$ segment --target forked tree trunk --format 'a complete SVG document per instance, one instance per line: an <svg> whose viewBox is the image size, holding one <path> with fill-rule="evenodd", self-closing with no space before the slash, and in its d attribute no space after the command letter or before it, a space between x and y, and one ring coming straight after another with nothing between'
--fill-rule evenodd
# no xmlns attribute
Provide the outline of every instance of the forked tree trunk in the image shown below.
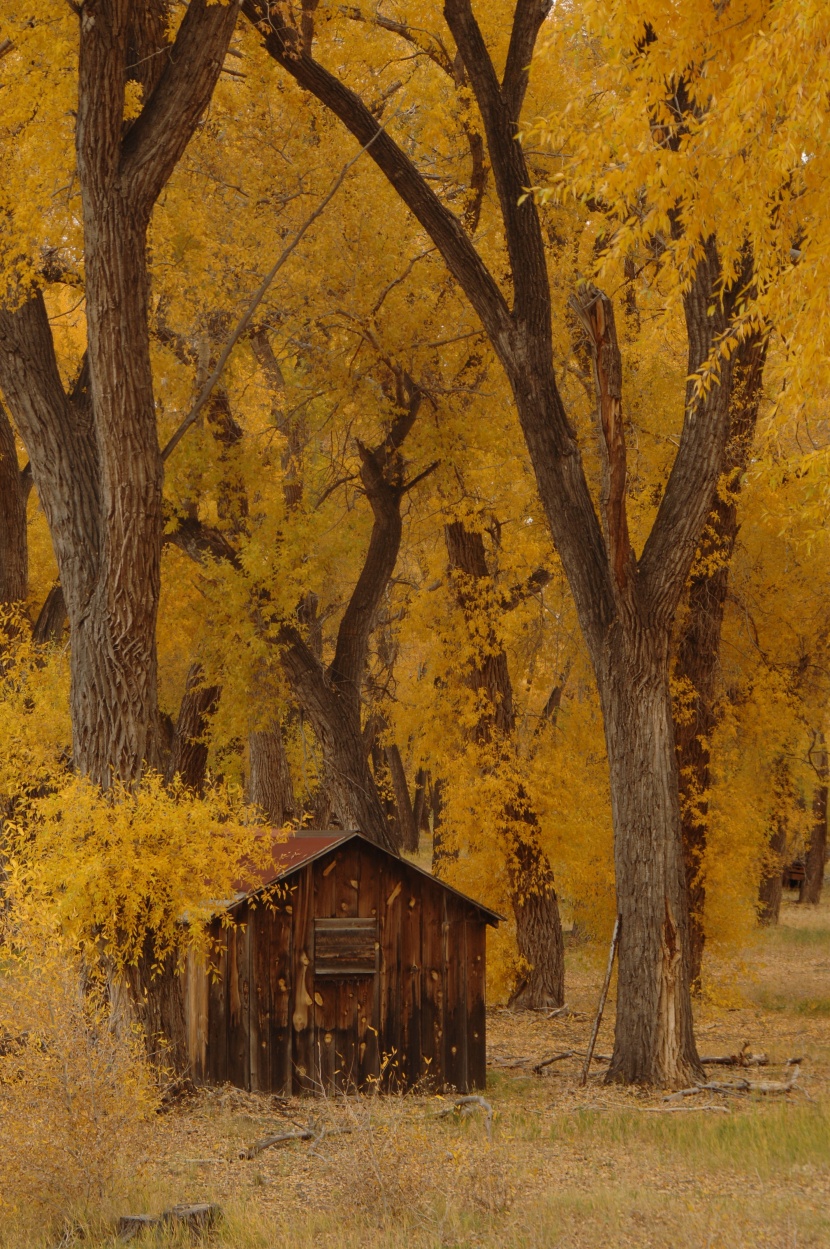
<svg viewBox="0 0 830 1249"><path fill-rule="evenodd" d="M828 782L828 752L824 733L816 733L816 742L812 754L817 780L813 790L811 831L809 844L805 858L805 875L800 888L799 902L817 905L821 900L827 854Z"/></svg>
<svg viewBox="0 0 830 1249"><path fill-rule="evenodd" d="M248 737L249 755L249 774L248 799L262 810L272 826L279 828L296 815L293 786L280 726L276 724L270 728L251 732Z"/></svg>
<svg viewBox="0 0 830 1249"><path fill-rule="evenodd" d="M26 448L53 540L70 622L73 747L77 769L106 788L115 777L131 783L148 763L158 763L156 626L162 527L162 463L158 446L147 320L149 285L145 237L153 208L210 100L238 15L238 3L212 5L195 0L187 8L172 45L167 43L168 5L162 0L135 6L128 0L88 0L80 7L76 149L83 218L88 353L81 376L70 394L63 389L42 295L38 289L23 291L11 311L0 312L0 382ZM124 121L125 82L132 76L143 88L143 111L128 127Z"/></svg>

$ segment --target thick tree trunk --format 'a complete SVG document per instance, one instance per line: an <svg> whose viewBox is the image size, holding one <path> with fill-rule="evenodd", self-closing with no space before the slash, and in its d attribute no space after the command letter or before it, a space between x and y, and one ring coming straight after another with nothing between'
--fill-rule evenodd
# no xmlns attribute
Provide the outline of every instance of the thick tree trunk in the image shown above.
<svg viewBox="0 0 830 1249"><path fill-rule="evenodd" d="M608 667L600 684L611 781L618 911L620 918L616 1035L609 1080L663 1085L690 1084L703 1075L695 1047L689 990L688 917L680 823L677 767L668 672L668 631L647 631L632 622L627 636L617 629L609 647Z"/></svg>
<svg viewBox="0 0 830 1249"><path fill-rule="evenodd" d="M24 604L28 590L28 558L26 504L26 492L23 476L18 466L14 432L4 409L0 404L0 605Z"/></svg>
<svg viewBox="0 0 830 1249"><path fill-rule="evenodd" d="M511 850L508 867L511 883L511 899L516 925L517 946L528 969L513 989L509 1004L514 1007L534 1009L564 1004L564 944L554 879L550 864L539 843L539 828L525 818L526 827Z"/></svg>
<svg viewBox="0 0 830 1249"><path fill-rule="evenodd" d="M817 779L813 792L812 807L812 823L810 840L805 859L805 875L800 888L799 902L817 905L821 900L827 854L828 782L828 752L824 733L817 733L815 746L812 753Z"/></svg>
<svg viewBox="0 0 830 1249"><path fill-rule="evenodd" d="M296 816L295 802L292 781L284 746L280 726L276 723L271 728L250 733L248 738L249 754L249 775L248 800L261 808L272 826L279 828Z"/></svg>
<svg viewBox="0 0 830 1249"><path fill-rule="evenodd" d="M78 769L106 787L115 776L128 782L137 778L146 762L158 762L155 634L162 524L160 455L157 439L147 325L148 289L145 237L153 206L184 150L212 94L237 17L237 4L212 5L196 0L186 10L172 47L166 43L166 5L152 2L136 18L130 0L89 0L78 10L80 21L76 150L83 214L88 357L82 377L68 396L62 387L41 292L26 292L13 311L0 314L0 382L28 452L58 560L71 631L73 749ZM137 77L145 91L140 117L124 128L124 87L127 76Z"/></svg>
<svg viewBox="0 0 830 1249"><path fill-rule="evenodd" d="M128 1009L131 1020L135 1020L143 1031L146 1049L150 1060L164 1069L185 1077L189 1069L184 1000L182 992L182 983L174 957L168 955L159 967L154 951L152 934L149 934L138 962L126 969L125 978L129 996Z"/></svg>
<svg viewBox="0 0 830 1249"><path fill-rule="evenodd" d="M701 870L707 842L711 736L717 724L716 692L720 665L720 647L731 560L738 532L738 498L754 439L767 347L766 336L756 333L741 342L736 350L730 418L730 433L726 451L723 476L698 554L700 569L690 580L688 610L677 648L675 679L680 691L680 711L675 721L679 768L682 832L690 917L690 973L692 985L699 983L704 945L705 882Z"/></svg>
<svg viewBox="0 0 830 1249"><path fill-rule="evenodd" d="M182 698L166 768L165 779L169 785L177 776L186 788L199 795L204 792L208 754L206 735L211 717L215 711L220 697L220 687L204 683L202 666L198 662L192 664L187 674L184 694Z"/></svg>

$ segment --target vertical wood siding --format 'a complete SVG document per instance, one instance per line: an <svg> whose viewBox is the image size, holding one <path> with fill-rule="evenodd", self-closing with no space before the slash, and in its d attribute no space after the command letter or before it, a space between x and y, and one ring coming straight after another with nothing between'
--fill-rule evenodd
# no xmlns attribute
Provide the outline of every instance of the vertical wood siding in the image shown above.
<svg viewBox="0 0 830 1249"><path fill-rule="evenodd" d="M286 888L268 900L246 900L236 908L232 927L212 926L214 977L190 957L186 971L187 1036L194 1080L199 1083L230 1082L242 1088L284 1094L365 1087L379 1080L388 1088L411 1087L422 1081L433 1088L483 1089L486 1076L485 1025L486 925L475 908L440 885L361 841L353 841L296 870ZM315 975L314 920L352 919L377 921L376 973Z"/></svg>

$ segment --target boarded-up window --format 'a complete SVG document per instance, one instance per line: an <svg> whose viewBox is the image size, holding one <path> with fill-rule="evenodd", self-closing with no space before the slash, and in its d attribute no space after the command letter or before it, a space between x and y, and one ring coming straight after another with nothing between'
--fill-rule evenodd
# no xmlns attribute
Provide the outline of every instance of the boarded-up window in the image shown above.
<svg viewBox="0 0 830 1249"><path fill-rule="evenodd" d="M316 919L314 923L315 941L314 974L318 976L370 975L375 973L378 935L377 919L337 918L333 919Z"/></svg>

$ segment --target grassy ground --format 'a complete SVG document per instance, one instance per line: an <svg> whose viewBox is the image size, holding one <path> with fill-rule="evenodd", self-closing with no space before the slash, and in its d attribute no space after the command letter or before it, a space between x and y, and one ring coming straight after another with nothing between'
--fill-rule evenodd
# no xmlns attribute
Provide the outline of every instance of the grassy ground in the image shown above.
<svg viewBox="0 0 830 1249"><path fill-rule="evenodd" d="M175 1201L217 1201L226 1215L213 1240L226 1249L362 1247L427 1249L440 1246L593 1249L600 1246L791 1247L830 1245L830 904L806 910L785 902L781 925L745 954L732 1004L699 1003L696 1030L702 1054L735 1053L744 1042L770 1056L770 1067L745 1073L751 1078L782 1079L787 1058L801 1057L800 1094L742 1097L706 1094L668 1105L659 1095L604 1087L601 1063L585 1089L578 1087L579 1059L564 1060L536 1076L526 1062L560 1050L585 1048L601 972L599 953L582 948L569 953L568 1000L573 1014L557 1019L494 1010L488 1020L490 1061L487 1096L496 1114L489 1141L483 1114L440 1116L449 1103L429 1096L280 1103L229 1089L213 1090L161 1117L152 1154L131 1198L134 1210L155 1212ZM239 1151L269 1133L291 1128L291 1122L326 1129L320 1139L268 1150L251 1160L239 1160ZM610 1051L614 1005L610 1002L597 1050ZM744 1073L712 1067L713 1077L726 1080Z"/></svg>

